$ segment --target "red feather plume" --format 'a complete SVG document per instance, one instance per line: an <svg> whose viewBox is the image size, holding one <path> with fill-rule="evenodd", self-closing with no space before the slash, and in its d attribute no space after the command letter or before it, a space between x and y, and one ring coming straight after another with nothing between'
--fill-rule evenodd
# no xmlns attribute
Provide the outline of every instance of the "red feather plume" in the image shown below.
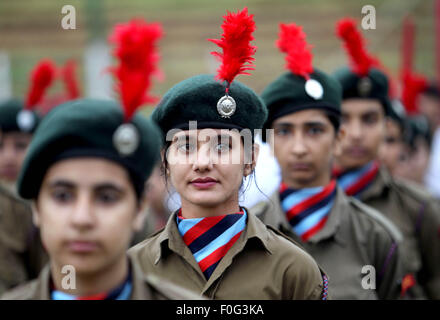
<svg viewBox="0 0 440 320"><path fill-rule="evenodd" d="M281 52L286 53L286 61L287 63L286 68L290 70L292 73L303 77L307 80L310 78L310 73L313 72L311 46L306 41L306 36L301 27L293 23L290 24L280 24L279 38L276 43Z"/></svg>
<svg viewBox="0 0 440 320"><path fill-rule="evenodd" d="M159 60L156 45L158 41L162 36L162 29L160 23L151 23L149 24L142 20L135 19L128 23L116 25L109 40L116 45L114 54L118 59L119 63L116 67L111 69L117 80L116 89L120 94L125 114L125 121L129 121L138 107L145 103L152 103L157 101L157 98L149 95L148 91L151 87L151 79L152 75L158 75L159 71L157 64Z"/></svg>
<svg viewBox="0 0 440 320"><path fill-rule="evenodd" d="M421 75L413 73L407 70L403 72L402 81L403 79L402 98L402 102L406 110L409 115L416 115L419 111L417 105L417 99L420 93L424 91L428 87L428 82L426 78Z"/></svg>
<svg viewBox="0 0 440 320"><path fill-rule="evenodd" d="M374 57L368 54L365 47L365 43L364 39L361 34L356 27L356 20L349 18L345 18L340 20L337 24L336 31L337 35L344 41L344 46L350 58L351 67L352 71L360 76L364 76L367 75L371 67L377 67L379 64L378 60Z"/></svg>
<svg viewBox="0 0 440 320"><path fill-rule="evenodd" d="M77 98L80 96L79 85L77 81L75 73L76 69L76 62L72 60L68 60L60 71L61 75L67 95L67 100L72 100Z"/></svg>
<svg viewBox="0 0 440 320"><path fill-rule="evenodd" d="M226 81L228 87L237 75L241 74L250 75L247 71L256 69L253 63L255 59L253 56L258 48L249 44L254 38L252 34L256 28L255 23L253 19L253 15L249 15L246 6L241 12L233 13L228 12L223 18L223 22L222 26L223 32L221 39L207 39L220 47L223 52L210 52L222 63L218 69L216 79Z"/></svg>
<svg viewBox="0 0 440 320"><path fill-rule="evenodd" d="M31 84L27 96L25 104L25 109L29 110L34 108L42 99L45 93L48 88L52 83L55 77L56 68L54 63L48 59L43 59L35 66L31 73Z"/></svg>

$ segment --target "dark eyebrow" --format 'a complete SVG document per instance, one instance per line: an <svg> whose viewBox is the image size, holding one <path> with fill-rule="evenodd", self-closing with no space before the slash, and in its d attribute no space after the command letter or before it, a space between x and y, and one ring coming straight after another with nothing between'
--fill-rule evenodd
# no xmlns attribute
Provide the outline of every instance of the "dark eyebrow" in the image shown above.
<svg viewBox="0 0 440 320"><path fill-rule="evenodd" d="M282 122L278 122L280 123L276 123L272 126L275 127L287 127L289 128L294 127L296 126L290 123Z"/></svg>
<svg viewBox="0 0 440 320"><path fill-rule="evenodd" d="M100 184L94 185L93 189L100 191L107 189L112 189L117 191L118 192L123 193L124 191L123 187L117 185L113 183L104 183Z"/></svg>
<svg viewBox="0 0 440 320"><path fill-rule="evenodd" d="M70 188L74 188L75 186L75 184L67 180L56 180L54 181L49 183L49 187L52 188L61 187Z"/></svg>
<svg viewBox="0 0 440 320"><path fill-rule="evenodd" d="M326 124L326 123L319 121L309 121L304 123L301 125L305 127L318 126L325 126ZM282 122L283 123L277 123L273 126L275 127L290 128L294 128L295 126L295 125L290 123L286 123Z"/></svg>
<svg viewBox="0 0 440 320"><path fill-rule="evenodd" d="M179 140L184 139L184 141L190 141L190 138L195 136L187 133L186 133L183 135L177 136L176 134L174 137L173 142L175 142ZM222 141L221 139L229 140L232 139L232 135L228 134L218 134L217 137L217 141Z"/></svg>
<svg viewBox="0 0 440 320"><path fill-rule="evenodd" d="M313 126L326 126L326 123L319 121L312 121L304 123L304 126L310 127Z"/></svg>
<svg viewBox="0 0 440 320"><path fill-rule="evenodd" d="M379 111L375 110L369 110L367 111L363 113L362 113L361 117L365 117L375 115L379 115L380 113Z"/></svg>
<svg viewBox="0 0 440 320"><path fill-rule="evenodd" d="M93 189L97 190L108 189L113 189L119 192L123 192L123 187L119 186L114 183L109 182L105 182L103 183L99 183L93 186ZM76 187L76 184L73 183L67 180L56 180L50 183L49 182L49 187L52 188L63 187L72 189Z"/></svg>

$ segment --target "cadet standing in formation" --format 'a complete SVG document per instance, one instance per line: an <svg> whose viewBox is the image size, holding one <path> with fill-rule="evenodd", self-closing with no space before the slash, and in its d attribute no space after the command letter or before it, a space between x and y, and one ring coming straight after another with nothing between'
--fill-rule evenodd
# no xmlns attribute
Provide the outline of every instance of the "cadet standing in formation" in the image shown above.
<svg viewBox="0 0 440 320"><path fill-rule="evenodd" d="M115 70L123 107L111 101L87 99L74 101L58 106L43 119L30 145L18 183L18 192L21 197L31 200L35 224L41 228L41 236L51 261L42 271L37 279L13 289L4 295L3 299L48 299L57 300L84 299L88 300L165 299L196 299L200 297L157 277L143 274L136 263L131 262L126 253L135 230L140 228L139 220L143 211L143 193L145 182L159 159L160 141L159 128L136 111L145 96L151 74L155 43L160 35L160 27L154 24L148 25L141 21L116 27L113 39L119 46L115 54L120 58L120 64ZM136 89L131 89L133 79L138 81ZM70 273L73 279L66 280ZM140 66L132 63L136 59ZM65 270L66 266L74 268Z"/></svg>
<svg viewBox="0 0 440 320"><path fill-rule="evenodd" d="M251 210L265 223L276 228L302 244L305 249L310 253L329 275L329 287L334 299L397 299L400 293L398 283L402 276L402 258L398 247L402 237L400 233L394 225L375 210L352 198L346 196L331 177L331 169L334 155L338 150L338 142L345 132L339 130L340 122L340 106L342 98L342 90L340 85L335 79L312 66L312 56L301 27L294 24L286 25L281 23L278 47L287 54L286 58L289 71L272 82L262 93L262 97L268 108L269 114L265 129L273 129L268 139L274 150L274 154L281 168L282 180L279 190L272 195L269 201L258 204ZM368 290L363 283L365 265L375 267L377 278L374 290Z"/></svg>
<svg viewBox="0 0 440 320"><path fill-rule="evenodd" d="M376 60L367 54L353 20L343 20L338 25L338 35L343 38L352 60L351 68L343 68L331 76L313 67L311 54L301 28L295 25L282 25L278 46L287 55L288 71L269 84L260 97L250 88L233 79L252 70L256 47L251 44L256 23L246 9L224 16L222 39L210 39L223 50L212 54L222 62L216 75L198 75L179 82L166 93L148 120L137 110L143 103L157 101L148 92L151 86L151 76L158 72L156 44L162 33L160 26L138 20L116 25L110 41L116 45L115 54L120 64L109 70L115 75L120 102L91 99L80 99L60 104L39 122L33 110L54 78L54 68L46 61L38 66L33 77L41 80L33 83L26 102L11 100L0 106L0 298L6 299L101 300L156 299L376 299L423 298L440 299L440 210L438 204L419 187L393 178L376 160L384 137L386 116L391 115L388 79ZM281 168L282 182L276 193L249 210L238 203L245 179L254 175L259 146L254 140L262 129L273 129L273 135L265 136ZM163 189L147 203L148 185L154 188L159 175L158 164L165 178L163 186L171 185L180 197L180 208L170 215L162 229L147 237L148 233L164 224ZM144 218L146 205L162 215L154 226ZM19 170L18 194L13 187ZM11 158L11 146L20 152ZM390 155L390 163L396 160L397 151ZM21 158L27 152L22 168Z"/></svg>
<svg viewBox="0 0 440 320"><path fill-rule="evenodd" d="M340 185L348 195L353 196L382 213L394 223L403 234L402 250L408 272L402 280L401 294L414 298L440 299L440 241L439 237L440 219L440 211L434 199L417 186L393 178L384 167L379 166L377 159L379 148L384 136L385 128L385 117L389 112L390 106L388 77L375 67L375 63L366 53L364 55L351 55L352 67L339 69L334 75L340 81L343 91L342 114L342 126L346 133L341 142L341 154L336 157L337 168L334 173ZM360 52L354 48L362 45L360 35L356 37L357 30L352 20L343 20L338 25L338 33L344 39L349 52Z"/></svg>
<svg viewBox="0 0 440 320"><path fill-rule="evenodd" d="M152 115L162 130L166 144L163 153L163 164L167 177L181 197L182 206L170 218L164 229L128 251L146 274L156 274L184 287L213 299L327 299L327 278L312 258L289 239L264 224L246 209L238 206L239 190L244 178L252 173L258 153L258 147L253 140L254 129L261 129L267 115L267 111L262 101L251 89L236 81L232 82L236 75L252 67L249 63L255 50L249 43L253 38L254 22L245 9L235 14L230 12L225 18L224 33L221 40L214 40L224 51L218 77L224 84L209 75L200 75L182 81L168 91ZM241 39L234 41L236 29L241 30ZM229 50L238 48L242 51L233 56ZM196 129L192 127L191 121L196 122ZM243 129L247 134L242 135Z"/></svg>

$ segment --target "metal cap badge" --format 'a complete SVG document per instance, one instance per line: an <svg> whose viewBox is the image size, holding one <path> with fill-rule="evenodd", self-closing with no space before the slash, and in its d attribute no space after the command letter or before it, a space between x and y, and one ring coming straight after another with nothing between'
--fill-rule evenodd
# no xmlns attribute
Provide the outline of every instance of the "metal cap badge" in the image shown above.
<svg viewBox="0 0 440 320"><path fill-rule="evenodd" d="M358 92L361 97L366 97L370 95L372 88L372 82L370 78L368 77L362 77L358 82Z"/></svg>
<svg viewBox="0 0 440 320"><path fill-rule="evenodd" d="M33 130L36 124L36 120L35 116L33 112L29 110L22 110L18 113L17 118L17 124L20 129L21 130L25 132L29 132Z"/></svg>
<svg viewBox="0 0 440 320"><path fill-rule="evenodd" d="M222 118L229 118L235 113L236 109L236 103L234 99L230 96L227 93L226 95L219 99L218 103L217 104L217 110L219 114L220 114Z"/></svg>
<svg viewBox="0 0 440 320"><path fill-rule="evenodd" d="M317 80L313 79L308 79L305 84L305 90L307 94L311 97L316 100L320 99L323 97L324 91L322 86Z"/></svg>
<svg viewBox="0 0 440 320"><path fill-rule="evenodd" d="M124 156L128 156L134 153L138 147L140 142L140 136L138 131L136 127L131 123L124 123L117 128L113 135L113 142L114 146L119 153Z"/></svg>

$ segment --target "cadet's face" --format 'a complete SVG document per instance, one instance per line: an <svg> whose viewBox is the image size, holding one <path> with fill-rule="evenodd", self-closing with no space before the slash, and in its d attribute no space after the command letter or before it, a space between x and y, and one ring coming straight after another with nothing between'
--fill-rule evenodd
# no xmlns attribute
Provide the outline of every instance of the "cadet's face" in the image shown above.
<svg viewBox="0 0 440 320"><path fill-rule="evenodd" d="M331 165L336 145L336 138L335 130L325 113L319 110L304 110L281 117L275 120L273 124L274 133L274 137L272 142L274 146L273 150L282 170L282 175L283 181L291 187L298 188L312 187L325 185L330 181Z"/></svg>
<svg viewBox="0 0 440 320"><path fill-rule="evenodd" d="M346 134L341 142L341 154L336 159L339 166L343 169L351 169L358 168L377 158L380 145L382 143L385 133L385 118L383 108L379 101L371 99L347 99L342 104L342 127Z"/></svg>
<svg viewBox="0 0 440 320"><path fill-rule="evenodd" d="M440 125L440 100L433 97L422 94L419 98L418 103L420 110L420 112L424 115L425 115L429 122L432 129L434 129L438 126Z"/></svg>
<svg viewBox="0 0 440 320"><path fill-rule="evenodd" d="M170 180L181 198L183 208L188 207L216 208L233 205L238 206L238 195L243 176L249 175L252 170L252 164L244 165L244 147L239 133L228 130L213 129L181 131L175 135L166 155Z"/></svg>
<svg viewBox="0 0 440 320"><path fill-rule="evenodd" d="M402 133L399 125L394 121L390 119L386 119L386 131L385 138L382 143L380 147L379 154L379 158L382 164L393 174L394 169L400 164L405 153L404 143L402 139Z"/></svg>
<svg viewBox="0 0 440 320"><path fill-rule="evenodd" d="M26 152L26 151L31 139L31 135L26 133L17 132L3 133L0 139L0 180L8 183L12 183L16 181L22 165Z"/></svg>
<svg viewBox="0 0 440 320"><path fill-rule="evenodd" d="M409 155L404 162L399 164L393 172L397 176L410 180L414 181L420 184L423 184L427 169L429 164L430 154L429 146L423 138L418 137L415 141L413 150L407 154Z"/></svg>
<svg viewBox="0 0 440 320"><path fill-rule="evenodd" d="M64 265L71 265L75 267L77 273L90 274L103 270L125 259L125 253L131 240L132 233L136 226L137 213L139 209L134 188L130 182L128 174L124 168L110 161L96 158L79 158L59 161L50 167L44 178L34 210L34 217L36 224L40 226L42 240L50 256L52 264L61 269Z"/></svg>

